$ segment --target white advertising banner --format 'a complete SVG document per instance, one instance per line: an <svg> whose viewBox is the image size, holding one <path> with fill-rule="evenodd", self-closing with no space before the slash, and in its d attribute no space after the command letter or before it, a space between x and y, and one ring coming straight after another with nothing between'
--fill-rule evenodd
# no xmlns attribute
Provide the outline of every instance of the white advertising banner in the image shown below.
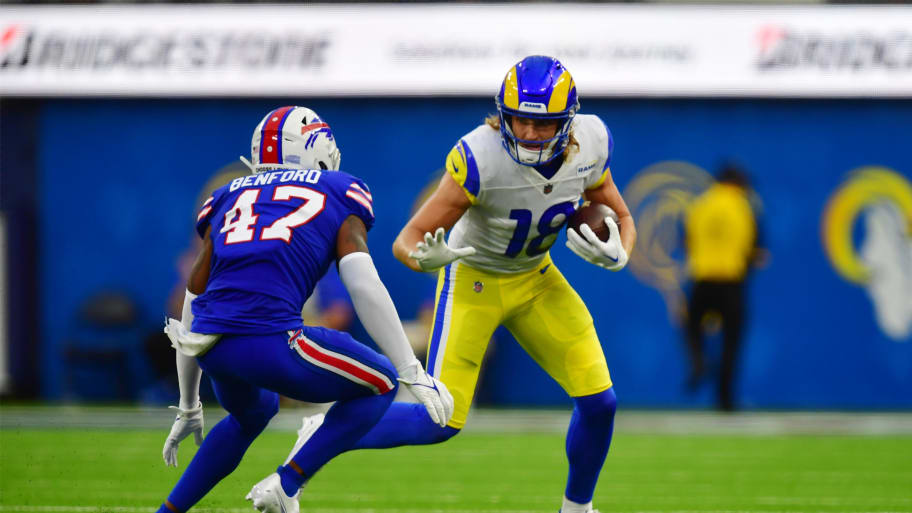
<svg viewBox="0 0 912 513"><path fill-rule="evenodd" d="M557 56L571 70L583 96L768 96L791 97L912 97L912 6L686 6L570 4L448 5L324 5L297 6L262 5L113 5L0 7L0 96L295 96L390 95L493 95L509 66L528 54Z"/></svg>

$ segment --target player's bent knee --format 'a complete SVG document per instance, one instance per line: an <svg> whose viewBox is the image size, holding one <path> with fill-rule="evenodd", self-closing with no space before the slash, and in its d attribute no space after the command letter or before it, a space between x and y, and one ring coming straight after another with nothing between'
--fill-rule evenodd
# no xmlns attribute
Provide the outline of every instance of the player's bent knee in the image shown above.
<svg viewBox="0 0 912 513"><path fill-rule="evenodd" d="M237 421L244 431L257 434L263 430L277 413L279 409L279 399L277 394L264 391L264 392L257 404L250 408L240 412L232 412L231 414Z"/></svg>
<svg viewBox="0 0 912 513"><path fill-rule="evenodd" d="M616 413L617 405L617 397L613 387L612 387L597 395L601 396L605 408L610 410L613 415L615 411Z"/></svg>
<svg viewBox="0 0 912 513"><path fill-rule="evenodd" d="M398 373L395 367L386 355L379 353L373 353L374 361L371 362L376 370L382 373L388 378L389 383L377 392L381 395L386 395L390 394L394 397L399 389L400 384L398 380Z"/></svg>
<svg viewBox="0 0 912 513"><path fill-rule="evenodd" d="M443 431L444 431L444 437L442 441L448 440L456 435L461 432L461 429L448 426L446 426Z"/></svg>
<svg viewBox="0 0 912 513"><path fill-rule="evenodd" d="M453 437L461 431L461 429L452 427L451 426L447 426L443 428L437 427L434 439L432 443L441 443L446 441Z"/></svg>
<svg viewBox="0 0 912 513"><path fill-rule="evenodd" d="M581 415L588 419L599 422L610 423L614 418L617 408L617 398L613 387L602 392L588 396L575 398L576 405Z"/></svg>

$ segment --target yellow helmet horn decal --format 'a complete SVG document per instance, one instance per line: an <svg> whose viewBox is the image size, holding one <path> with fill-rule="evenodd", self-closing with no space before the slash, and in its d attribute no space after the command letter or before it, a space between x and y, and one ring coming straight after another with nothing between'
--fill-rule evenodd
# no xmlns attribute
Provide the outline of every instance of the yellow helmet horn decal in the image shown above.
<svg viewBox="0 0 912 513"><path fill-rule="evenodd" d="M553 87L548 106L548 112L561 112L567 108L567 100L570 92L575 85L569 72L564 70L557 82Z"/></svg>
<svg viewBox="0 0 912 513"><path fill-rule="evenodd" d="M504 102L506 107L511 109L518 110L519 106L519 98L516 67L514 65L507 74L504 81Z"/></svg>

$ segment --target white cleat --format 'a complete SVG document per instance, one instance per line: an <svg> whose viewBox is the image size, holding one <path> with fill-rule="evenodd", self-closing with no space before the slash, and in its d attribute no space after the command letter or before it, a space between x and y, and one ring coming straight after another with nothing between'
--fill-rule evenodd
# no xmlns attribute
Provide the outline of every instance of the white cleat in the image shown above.
<svg viewBox="0 0 912 513"><path fill-rule="evenodd" d="M314 433L322 424L325 418L325 414L321 413L303 417L302 426L297 432L298 436L293 448L284 463L287 465L292 458L311 437Z"/></svg>
<svg viewBox="0 0 912 513"><path fill-rule="evenodd" d="M298 500L299 492L296 492L293 497L288 497L285 493L281 485L280 477L277 473L273 473L258 483L254 485L250 492L246 495L245 499L252 501L254 509L264 513L299 513L299 504Z"/></svg>

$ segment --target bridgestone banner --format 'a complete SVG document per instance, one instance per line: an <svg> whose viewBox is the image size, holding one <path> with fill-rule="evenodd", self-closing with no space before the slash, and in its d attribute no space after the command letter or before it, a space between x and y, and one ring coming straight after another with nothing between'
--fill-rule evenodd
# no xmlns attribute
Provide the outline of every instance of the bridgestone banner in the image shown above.
<svg viewBox="0 0 912 513"><path fill-rule="evenodd" d="M0 94L8 96L214 96L493 95L509 66L528 54L547 54L561 58L586 96L767 96L790 97L912 97L912 6L689 6L554 4L512 5L326 5L302 6L216 5L116 5L0 7Z"/></svg>

